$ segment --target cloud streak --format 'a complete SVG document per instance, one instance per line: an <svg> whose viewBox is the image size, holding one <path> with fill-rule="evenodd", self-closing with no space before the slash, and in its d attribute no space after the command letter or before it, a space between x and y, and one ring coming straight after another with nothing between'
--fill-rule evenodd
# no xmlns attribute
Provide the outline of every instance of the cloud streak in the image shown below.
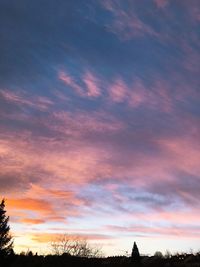
<svg viewBox="0 0 200 267"><path fill-rule="evenodd" d="M129 2L130 8L129 10L124 10L122 1L116 1L110 0L108 1L103 1L103 5L105 9L109 11L113 16L114 18L111 24L112 25L108 25L107 29L117 35L122 40L127 40L138 37L143 37L147 35L153 36L157 35L153 28L147 24L145 23L138 17L136 12L134 12L134 5L131 5L131 2Z"/></svg>

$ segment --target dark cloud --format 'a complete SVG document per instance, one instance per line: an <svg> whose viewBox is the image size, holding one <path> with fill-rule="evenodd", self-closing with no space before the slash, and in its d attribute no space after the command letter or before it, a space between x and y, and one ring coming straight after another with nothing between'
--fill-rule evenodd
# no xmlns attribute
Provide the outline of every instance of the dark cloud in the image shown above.
<svg viewBox="0 0 200 267"><path fill-rule="evenodd" d="M24 183L22 179L21 180L21 175L14 172L10 173L0 173L0 188L2 196L5 192L10 193L17 193L17 191L22 189L23 188L27 189L27 183Z"/></svg>
<svg viewBox="0 0 200 267"><path fill-rule="evenodd" d="M178 171L172 175L176 177L177 178L170 181L152 183L148 189L148 191L150 191L160 196L166 197L168 199L176 199L184 204L188 205L189 206L194 207L199 205L199 192L200 188L199 183L199 177L183 171Z"/></svg>

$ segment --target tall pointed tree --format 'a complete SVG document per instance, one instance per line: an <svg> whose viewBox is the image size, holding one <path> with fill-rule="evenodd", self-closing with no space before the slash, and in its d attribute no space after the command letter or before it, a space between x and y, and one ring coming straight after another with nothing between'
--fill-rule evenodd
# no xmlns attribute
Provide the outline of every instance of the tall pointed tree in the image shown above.
<svg viewBox="0 0 200 267"><path fill-rule="evenodd" d="M131 262L135 264L139 264L140 262L140 255L136 242L134 242L134 243L131 256Z"/></svg>
<svg viewBox="0 0 200 267"><path fill-rule="evenodd" d="M5 204L5 200L3 199L0 204L0 256L9 255L13 250L13 242L12 237L10 233L10 227L8 224L9 220L9 216L6 216Z"/></svg>

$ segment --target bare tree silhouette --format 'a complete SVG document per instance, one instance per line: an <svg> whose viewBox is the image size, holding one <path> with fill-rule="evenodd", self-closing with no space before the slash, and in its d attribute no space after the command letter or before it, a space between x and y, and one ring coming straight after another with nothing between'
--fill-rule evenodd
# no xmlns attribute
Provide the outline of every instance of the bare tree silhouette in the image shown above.
<svg viewBox="0 0 200 267"><path fill-rule="evenodd" d="M102 256L102 254L100 248L93 246L92 246L88 243L86 239L81 238L77 236L72 237L66 234L60 236L54 241L51 243L51 247L53 254L58 255L68 254L68 255L80 257L98 257Z"/></svg>

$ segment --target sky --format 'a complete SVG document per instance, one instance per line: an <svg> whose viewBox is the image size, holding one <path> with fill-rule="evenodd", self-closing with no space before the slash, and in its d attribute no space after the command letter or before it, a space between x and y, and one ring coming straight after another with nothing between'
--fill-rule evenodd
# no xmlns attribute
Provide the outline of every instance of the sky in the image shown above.
<svg viewBox="0 0 200 267"><path fill-rule="evenodd" d="M0 0L0 196L6 198L6 209L10 219L10 225L15 241L15 252L29 249L43 253L47 252L50 244L57 236L65 234L87 238L88 242L101 247L105 255L120 255L130 251L135 240L141 253L152 254L156 251L199 251L200 227L200 76L200 4L198 0L25 0Z"/></svg>

